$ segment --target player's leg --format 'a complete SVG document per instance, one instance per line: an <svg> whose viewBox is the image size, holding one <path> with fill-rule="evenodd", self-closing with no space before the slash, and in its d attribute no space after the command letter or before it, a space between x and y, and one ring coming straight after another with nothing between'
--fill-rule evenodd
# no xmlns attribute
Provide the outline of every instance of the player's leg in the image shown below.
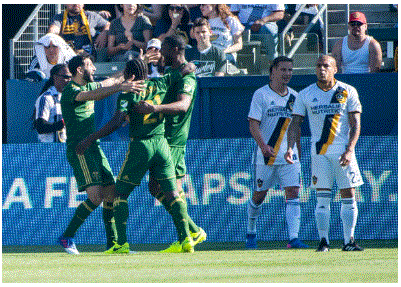
<svg viewBox="0 0 401 287"><path fill-rule="evenodd" d="M341 198L341 207L340 214L343 226L344 238L343 251L361 251L364 249L357 245L354 239L354 235L358 214L358 208L355 196L355 187L362 185L363 181L359 169L355 156L354 156L349 165L345 167L341 167L338 161L338 156L332 157L333 165L336 165L336 178L337 184L340 190Z"/></svg>
<svg viewBox="0 0 401 287"><path fill-rule="evenodd" d="M316 199L315 218L319 236L320 240L319 246L316 251L323 252L329 251L329 237L330 215L331 189L334 182L333 168L328 158L324 155L312 155L311 159L312 165L312 173L311 188L316 188Z"/></svg>
<svg viewBox="0 0 401 287"><path fill-rule="evenodd" d="M301 181L301 167L299 162L292 164L284 164L278 166L278 173L280 180L280 186L285 189L286 206L285 217L287 225L289 237L289 243L287 244L287 248L308 248L308 246L302 242L299 238L299 233L301 217L301 211L300 206L299 193Z"/></svg>
<svg viewBox="0 0 401 287"><path fill-rule="evenodd" d="M115 224L113 209L113 202L116 197L115 184L109 185L102 188L103 207L102 212L103 220L105 228L106 236L106 250L110 249L114 244L117 240L117 232Z"/></svg>

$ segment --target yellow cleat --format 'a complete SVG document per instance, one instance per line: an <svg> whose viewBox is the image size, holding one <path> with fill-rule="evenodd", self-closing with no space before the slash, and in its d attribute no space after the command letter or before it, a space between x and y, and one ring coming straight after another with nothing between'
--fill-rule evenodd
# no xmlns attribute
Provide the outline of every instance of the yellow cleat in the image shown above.
<svg viewBox="0 0 401 287"><path fill-rule="evenodd" d="M200 229L199 232L195 233L191 233L192 238L194 242L194 246L200 243L201 243L206 240L207 236L206 232L201 228L198 229Z"/></svg>
<svg viewBox="0 0 401 287"><path fill-rule="evenodd" d="M130 252L129 247L128 241L122 245L115 243L113 247L112 247L103 253L107 254L128 254Z"/></svg>
<svg viewBox="0 0 401 287"><path fill-rule="evenodd" d="M159 253L182 253L183 251L181 244L180 245L179 241L175 241L177 242L172 243L167 249L159 251L161 252Z"/></svg>
<svg viewBox="0 0 401 287"><path fill-rule="evenodd" d="M193 253L194 251L194 242L192 238L193 237L186 237L184 241L183 241L181 245L182 247L183 252L186 253Z"/></svg>

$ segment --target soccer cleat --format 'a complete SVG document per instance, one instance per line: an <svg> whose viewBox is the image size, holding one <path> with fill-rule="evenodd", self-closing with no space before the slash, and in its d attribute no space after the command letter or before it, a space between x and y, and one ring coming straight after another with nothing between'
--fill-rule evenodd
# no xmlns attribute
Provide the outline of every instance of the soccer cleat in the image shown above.
<svg viewBox="0 0 401 287"><path fill-rule="evenodd" d="M351 239L349 243L345 245L343 244L342 252L343 251L363 251L364 249L358 245L357 244L354 240L355 239Z"/></svg>
<svg viewBox="0 0 401 287"><path fill-rule="evenodd" d="M69 237L65 237L61 236L58 239L58 243L63 247L68 254L78 255L79 253L74 242L73 238Z"/></svg>
<svg viewBox="0 0 401 287"><path fill-rule="evenodd" d="M195 233L191 233L192 238L194 242L194 246L200 243L201 243L206 240L207 236L206 232L201 228L198 229L200 229L199 232Z"/></svg>
<svg viewBox="0 0 401 287"><path fill-rule="evenodd" d="M128 242L127 242L122 245L120 245L117 243L114 244L114 246L104 252L106 254L126 254L130 253L129 246Z"/></svg>
<svg viewBox="0 0 401 287"><path fill-rule="evenodd" d="M182 245L178 242L180 241L175 241L177 242L172 243L168 248L160 251L160 253L181 253L183 252Z"/></svg>
<svg viewBox="0 0 401 287"><path fill-rule="evenodd" d="M117 243L116 241L112 241L112 243L107 243L106 246L106 250L108 250L112 247Z"/></svg>
<svg viewBox="0 0 401 287"><path fill-rule="evenodd" d="M287 248L298 249L310 248L309 247L309 246L304 243L299 239L297 238L293 238L295 239L290 240L288 244L287 243Z"/></svg>
<svg viewBox="0 0 401 287"><path fill-rule="evenodd" d="M329 244L327 242L326 238L322 238L316 251L317 252L328 252L330 249Z"/></svg>
<svg viewBox="0 0 401 287"><path fill-rule="evenodd" d="M193 237L186 237L184 241L183 241L181 245L182 247L182 252L187 253L193 253L194 251L194 242L192 238Z"/></svg>
<svg viewBox="0 0 401 287"><path fill-rule="evenodd" d="M246 246L245 244L246 249L257 249L257 245L256 234L247 234L246 237Z"/></svg>

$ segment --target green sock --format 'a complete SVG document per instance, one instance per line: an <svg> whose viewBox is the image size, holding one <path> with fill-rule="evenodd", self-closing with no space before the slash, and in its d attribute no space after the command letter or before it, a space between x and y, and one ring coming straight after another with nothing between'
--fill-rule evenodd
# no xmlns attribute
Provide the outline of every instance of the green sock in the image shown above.
<svg viewBox="0 0 401 287"><path fill-rule="evenodd" d="M173 216L171 212L171 207L169 202L168 202L163 194L164 193L160 191L155 197L163 206L170 215ZM176 228L177 234L179 231L179 223L174 220L174 216L173 218L173 222ZM178 238L180 238L181 237L179 233Z"/></svg>
<svg viewBox="0 0 401 287"><path fill-rule="evenodd" d="M73 217L70 222L67 228L63 234L64 237L74 237L75 234L78 229L90 214L93 211L98 207L94 204L88 199L87 199L79 205L76 210Z"/></svg>
<svg viewBox="0 0 401 287"><path fill-rule="evenodd" d="M112 247L114 245L113 241L117 242L117 233L115 223L113 216L114 216L113 211L113 203L111 202L103 202L103 220L105 228L106 233L107 247L108 248Z"/></svg>
<svg viewBox="0 0 401 287"><path fill-rule="evenodd" d="M118 236L117 241L118 245L122 245L127 242L126 229L127 221L129 214L128 203L127 198L123 197L117 197L114 201L113 206L113 210L116 228Z"/></svg>
<svg viewBox="0 0 401 287"><path fill-rule="evenodd" d="M188 224L188 216L186 206L181 198L177 197L170 203L171 209L171 213L170 213L176 226L179 239L180 243L182 243L183 242L185 238L190 236Z"/></svg>
<svg viewBox="0 0 401 287"><path fill-rule="evenodd" d="M200 230L199 228L194 222L188 214L188 224L190 232L194 233L198 233ZM187 202L186 198L185 193L182 189L179 193L180 198L184 201L184 203L186 206L187 208Z"/></svg>

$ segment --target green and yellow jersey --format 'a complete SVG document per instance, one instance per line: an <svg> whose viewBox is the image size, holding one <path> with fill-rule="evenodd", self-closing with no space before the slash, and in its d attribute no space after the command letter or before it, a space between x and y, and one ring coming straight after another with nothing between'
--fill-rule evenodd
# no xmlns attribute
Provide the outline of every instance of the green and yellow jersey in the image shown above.
<svg viewBox="0 0 401 287"><path fill-rule="evenodd" d="M181 77L178 81L171 85L167 92L166 99L167 103L177 102L177 95L184 94L191 97L191 103L186 113L182 113L175 115L166 115L165 126L165 135L167 139L170 146L185 146L189 135L190 123L196 95L197 83L196 77L194 73L190 73L184 77ZM176 69L169 68L165 74L176 73Z"/></svg>
<svg viewBox="0 0 401 287"><path fill-rule="evenodd" d="M91 134L95 132L95 120L94 101L76 101L75 99L78 94L83 91L89 91L97 89L101 87L101 84L97 82L92 82L82 86L72 81L67 84L63 90L61 100L61 108L64 121L66 126L67 138L66 142L68 146L74 146Z"/></svg>

